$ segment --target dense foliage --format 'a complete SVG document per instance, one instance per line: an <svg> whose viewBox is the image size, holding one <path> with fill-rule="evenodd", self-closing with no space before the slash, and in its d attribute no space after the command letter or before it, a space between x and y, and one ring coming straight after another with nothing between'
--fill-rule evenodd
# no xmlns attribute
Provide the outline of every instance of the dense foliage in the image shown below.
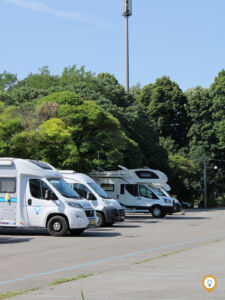
<svg viewBox="0 0 225 300"><path fill-rule="evenodd" d="M156 79L156 83L150 83L142 88L138 85L131 88L128 95L113 75L106 73L96 75L90 72L86 72L84 67L79 68L75 65L64 68L62 75L52 75L47 67L41 68L37 74L30 74L22 80L17 80L17 76L6 71L0 74L0 155L44 160L59 168L73 169L83 172L88 172L92 169L96 169L99 162L101 168L108 170L117 169L118 164L131 168L147 166L164 171L168 176L172 189L171 193L183 200L192 201L198 204L202 198L203 190L203 156L207 157L207 184L209 201L210 205L225 205L224 173L225 167L225 70L221 71L209 88L195 87L183 92L176 83L166 76Z"/></svg>

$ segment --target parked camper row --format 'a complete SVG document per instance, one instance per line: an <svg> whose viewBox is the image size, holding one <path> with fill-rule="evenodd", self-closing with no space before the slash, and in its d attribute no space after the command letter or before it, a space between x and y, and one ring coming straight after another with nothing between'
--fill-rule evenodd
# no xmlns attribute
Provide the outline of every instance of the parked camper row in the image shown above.
<svg viewBox="0 0 225 300"><path fill-rule="evenodd" d="M163 188L170 189L169 185L167 183L168 178L165 174L159 171L148 168L136 169L128 169L120 165L120 170L114 171L99 172L95 171L91 172L90 175L101 187L107 191L108 195L117 200L127 209L138 212L148 212L152 213L153 217L163 217L167 214L171 214L180 210L181 210L181 205L177 199L171 197Z"/></svg>
<svg viewBox="0 0 225 300"><path fill-rule="evenodd" d="M47 228L49 233L54 236L64 236L68 230L73 234L81 234L86 228L96 226L112 225L116 222L124 221L125 217L125 210L145 211L151 212L154 217L163 217L167 214L173 214L175 206L175 200L168 195L162 193L163 189L166 185L167 179L166 175L158 171L149 169L141 169L129 170L123 167L119 171L105 172L91 172L89 176L69 170L65 170L59 171L49 164L40 161L10 158L0 158L0 226L5 227L34 227Z"/></svg>

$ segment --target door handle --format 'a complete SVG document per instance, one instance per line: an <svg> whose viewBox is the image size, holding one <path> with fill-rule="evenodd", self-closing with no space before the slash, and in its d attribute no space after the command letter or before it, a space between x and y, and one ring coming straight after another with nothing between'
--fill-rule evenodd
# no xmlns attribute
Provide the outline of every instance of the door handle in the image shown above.
<svg viewBox="0 0 225 300"><path fill-rule="evenodd" d="M32 205L32 199L28 199L28 205Z"/></svg>

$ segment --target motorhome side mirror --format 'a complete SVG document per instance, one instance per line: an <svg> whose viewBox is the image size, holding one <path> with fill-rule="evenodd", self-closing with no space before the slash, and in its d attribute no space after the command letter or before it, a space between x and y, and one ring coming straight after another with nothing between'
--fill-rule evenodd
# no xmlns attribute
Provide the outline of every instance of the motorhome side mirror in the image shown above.
<svg viewBox="0 0 225 300"><path fill-rule="evenodd" d="M49 200L58 200L58 197L54 194L56 193L51 192L51 199Z"/></svg>
<svg viewBox="0 0 225 300"><path fill-rule="evenodd" d="M58 200L57 196L50 190L49 189L45 191L44 199L47 200Z"/></svg>
<svg viewBox="0 0 225 300"><path fill-rule="evenodd" d="M96 200L96 198L92 193L88 192L87 195L87 200Z"/></svg>

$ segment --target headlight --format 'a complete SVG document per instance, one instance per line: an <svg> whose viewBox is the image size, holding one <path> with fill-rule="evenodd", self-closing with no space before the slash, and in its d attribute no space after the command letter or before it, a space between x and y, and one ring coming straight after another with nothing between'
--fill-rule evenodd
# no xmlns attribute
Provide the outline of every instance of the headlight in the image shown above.
<svg viewBox="0 0 225 300"><path fill-rule="evenodd" d="M71 207L78 208L84 209L83 208L79 203L77 203L66 201L66 204Z"/></svg>
<svg viewBox="0 0 225 300"><path fill-rule="evenodd" d="M171 200L167 199L163 199L165 203L171 203Z"/></svg>
<svg viewBox="0 0 225 300"><path fill-rule="evenodd" d="M103 202L104 204L109 206L112 205L111 201L107 200L104 200L103 198Z"/></svg>

